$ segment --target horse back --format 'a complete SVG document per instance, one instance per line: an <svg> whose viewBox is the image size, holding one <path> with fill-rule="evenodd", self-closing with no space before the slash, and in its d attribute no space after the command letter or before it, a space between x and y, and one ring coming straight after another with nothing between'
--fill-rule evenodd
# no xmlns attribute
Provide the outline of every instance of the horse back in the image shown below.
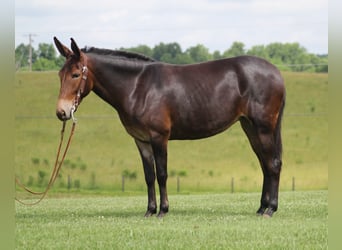
<svg viewBox="0 0 342 250"><path fill-rule="evenodd" d="M148 65L138 80L138 90L135 94L135 112L146 127L151 126L169 134L170 139L196 139L208 137L223 131L237 121L239 117L248 115L251 111L251 103L265 103L275 94L281 96L283 89L283 82L280 74L276 67L264 60L256 57L242 56L196 64L184 65L178 65L155 63Z"/></svg>

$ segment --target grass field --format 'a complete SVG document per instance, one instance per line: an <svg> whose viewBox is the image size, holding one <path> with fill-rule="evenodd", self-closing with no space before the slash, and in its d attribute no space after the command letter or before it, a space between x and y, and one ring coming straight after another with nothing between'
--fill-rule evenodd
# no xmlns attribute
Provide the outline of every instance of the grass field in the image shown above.
<svg viewBox="0 0 342 250"><path fill-rule="evenodd" d="M328 185L328 134L327 109L328 75L284 72L287 92L287 101L283 122L284 162L280 185L279 210L271 220L254 216L259 204L262 176L258 162L249 145L238 123L222 134L207 139L195 141L172 141L169 145L169 178L168 182L170 213L163 219L143 218L147 203L143 172L138 153L133 141L126 133L112 108L92 93L86 98L76 114L78 121L75 135L60 176L46 199L37 206L31 207L16 203L16 225L15 239L16 249L207 249L327 249ZM16 74L15 91L16 104L15 135L15 173L24 183L37 190L44 188L51 172L58 143L61 124L54 115L59 86L57 72L22 72ZM137 178L126 180L125 193L121 192L121 173L128 173ZM181 176L180 194L176 194L177 176ZM237 193L230 194L232 177ZM291 193L293 176L297 191ZM67 189L68 175L71 180L71 190ZM28 197L18 191L18 197Z"/></svg>
<svg viewBox="0 0 342 250"><path fill-rule="evenodd" d="M66 190L69 175L71 187L76 191L89 190L121 192L121 175L125 172L137 177L127 180L125 190L129 192L145 192L145 187L142 167L138 152L133 141L124 130L114 110L95 95L91 93L82 103L77 113L78 123L73 141L65 164L53 189L61 192ZM283 139L284 143L283 168L280 187L282 191L291 190L294 176L296 190L313 190L328 189L328 133L327 110L328 74L319 74L284 72L287 92L287 100L283 122ZM224 133L207 139L194 141L170 141L169 146L169 175L168 188L170 193L176 193L177 175L181 175L181 193L208 192L230 192L230 180L234 177L235 191L252 192L261 190L262 174L258 162L246 138L238 123ZM15 135L15 173L25 184L38 189L45 186L52 169L58 143L61 124L55 116L55 107L59 89L59 80L56 72L20 72L16 74L15 89L16 106Z"/></svg>
<svg viewBox="0 0 342 250"><path fill-rule="evenodd" d="M169 196L170 204L170 213L162 219L152 218L143 218L146 205L146 196L110 197L90 197L46 199L37 206L32 207L16 204L16 224L15 243L16 249L264 249L328 249L328 228L327 224L328 210L327 191L304 191L300 192L280 192L280 210L270 219L258 217L254 213L259 203L259 193L221 194L183 195L173 195Z"/></svg>

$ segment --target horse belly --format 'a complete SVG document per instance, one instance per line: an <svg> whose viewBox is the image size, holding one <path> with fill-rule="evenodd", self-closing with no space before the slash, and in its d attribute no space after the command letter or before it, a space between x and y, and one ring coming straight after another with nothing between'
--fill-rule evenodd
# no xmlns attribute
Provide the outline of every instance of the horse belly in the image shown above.
<svg viewBox="0 0 342 250"><path fill-rule="evenodd" d="M183 115L183 119L179 120L173 122L171 127L170 140L178 140L197 139L206 138L215 135L224 131L227 129L238 120L239 116L237 112L229 109L222 108L214 112L206 109L202 109L196 112L190 112Z"/></svg>
<svg viewBox="0 0 342 250"><path fill-rule="evenodd" d="M174 99L177 100L173 107L177 107L172 114L172 119L171 135L170 139L199 139L209 137L219 133L225 130L238 120L240 113L241 98L237 90L237 83L234 81L229 82L223 78L224 79L212 84L204 84L201 90L195 93L188 90L189 95L181 95Z"/></svg>

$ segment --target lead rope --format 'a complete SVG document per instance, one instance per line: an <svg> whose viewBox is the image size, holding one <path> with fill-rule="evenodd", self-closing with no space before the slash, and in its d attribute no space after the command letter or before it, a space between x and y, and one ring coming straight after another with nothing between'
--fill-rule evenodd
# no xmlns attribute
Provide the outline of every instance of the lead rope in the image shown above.
<svg viewBox="0 0 342 250"><path fill-rule="evenodd" d="M34 195L41 195L38 201L31 203L27 203L20 200L16 197L14 198L20 203L26 205L35 205L39 203L46 195L49 190L54 183L58 175L70 145L72 137L74 133L77 120L74 115L74 111L75 112L80 102L82 93L84 90L88 74L88 69L86 65L87 58L84 57L85 64L82 68L82 76L81 80L80 87L75 98L74 103L71 109L71 117L73 121L71 130L68 141L61 159L59 162L59 158L63 141L64 134L66 123L64 120L62 126L60 143L58 148L57 153L55 164L48 184L44 192L35 192L29 189L19 181L19 179L15 177L15 182L26 191Z"/></svg>
<svg viewBox="0 0 342 250"><path fill-rule="evenodd" d="M31 190L21 183L17 177L15 177L15 182L21 187L28 192L34 195L41 195L41 196L38 200L38 201L31 203L27 203L20 200L16 197L15 196L15 200L22 204L27 205L35 205L39 203L46 195L49 190L54 183L58 175L68 150L74 133L77 120L74 116L74 114L75 108L73 107L71 111L71 114L73 122L68 141L63 154L61 160L59 161L60 154L63 141L65 128L66 124L66 121L63 121L63 123L61 133L60 143L58 147L56 159L52 174L51 175L49 182L44 192L35 192Z"/></svg>

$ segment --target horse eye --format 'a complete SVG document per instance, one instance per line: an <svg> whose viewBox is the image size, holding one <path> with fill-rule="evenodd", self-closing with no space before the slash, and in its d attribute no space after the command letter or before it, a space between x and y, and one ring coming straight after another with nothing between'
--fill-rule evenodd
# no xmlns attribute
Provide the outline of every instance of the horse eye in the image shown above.
<svg viewBox="0 0 342 250"><path fill-rule="evenodd" d="M72 78L78 78L80 75L81 74L75 73L73 75L72 73Z"/></svg>

